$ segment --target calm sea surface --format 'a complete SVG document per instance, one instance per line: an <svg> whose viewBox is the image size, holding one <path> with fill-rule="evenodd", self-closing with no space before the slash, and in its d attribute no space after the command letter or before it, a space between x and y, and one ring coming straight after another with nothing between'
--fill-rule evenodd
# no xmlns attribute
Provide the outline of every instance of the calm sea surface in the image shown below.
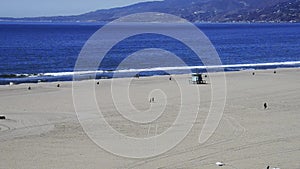
<svg viewBox="0 0 300 169"><path fill-rule="evenodd" d="M12 81L17 83L26 82L66 80L71 80L72 78L68 72L72 72L78 56L85 43L95 32L103 26L95 24L79 24L11 23L0 23L0 84L6 84ZM197 26L210 40L215 47L219 55L223 65L230 65L224 67L227 71L247 69L263 69L283 67L300 67L300 24L198 24ZM186 46L173 38L155 34L142 34L125 39L113 47L107 54L98 69L104 71L97 76L100 77L111 77L115 70L124 58L137 51L149 48L159 48L175 54L181 58L187 66L200 66L203 64L196 59L195 54ZM150 59L146 56L138 59L136 65L126 65L123 70L142 69L145 71L139 73L142 75L155 75L166 74L163 68L180 66L171 61L167 63L153 64L154 60ZM158 71L159 64L162 68L162 71ZM181 73L181 71L174 70L175 73Z"/></svg>

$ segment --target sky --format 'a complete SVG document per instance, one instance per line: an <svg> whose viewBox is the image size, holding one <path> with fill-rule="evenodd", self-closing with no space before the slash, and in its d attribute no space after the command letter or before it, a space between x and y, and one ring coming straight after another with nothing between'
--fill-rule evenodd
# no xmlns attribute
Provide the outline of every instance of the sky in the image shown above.
<svg viewBox="0 0 300 169"><path fill-rule="evenodd" d="M126 6L132 4L140 2L149 1L154 1L152 0L0 0L0 17L24 17L47 16L70 15L80 14L101 9L106 9L116 7Z"/></svg>

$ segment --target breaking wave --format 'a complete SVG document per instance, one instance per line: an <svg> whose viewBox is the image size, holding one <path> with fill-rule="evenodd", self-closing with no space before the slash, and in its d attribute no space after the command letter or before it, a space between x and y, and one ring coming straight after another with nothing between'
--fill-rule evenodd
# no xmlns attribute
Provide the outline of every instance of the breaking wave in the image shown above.
<svg viewBox="0 0 300 169"><path fill-rule="evenodd" d="M125 77L130 74L144 72L145 76L158 75L163 75L163 73L157 73L160 72L171 72L175 74L184 73L191 70L195 72L195 71L204 72L207 70L222 69L225 71L236 71L245 70L268 69L278 68L293 67L300 67L300 61L289 61L285 62L260 63L250 64L239 64L221 65L199 66L193 66L171 67L160 67L140 69L136 69L104 70L91 71L63 72L43 73L25 74L0 74L0 84L8 84L9 82L22 83L28 82L51 81L71 81L74 75L81 75L85 76L90 74L91 76L96 74L96 77L105 77L107 78L118 77L113 75L118 74L123 74L120 77Z"/></svg>

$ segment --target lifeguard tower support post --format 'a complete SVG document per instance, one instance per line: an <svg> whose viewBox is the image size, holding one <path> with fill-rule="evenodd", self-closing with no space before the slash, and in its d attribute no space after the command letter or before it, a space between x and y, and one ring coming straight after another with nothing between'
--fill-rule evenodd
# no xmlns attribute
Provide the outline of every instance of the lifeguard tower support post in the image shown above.
<svg viewBox="0 0 300 169"><path fill-rule="evenodd" d="M192 76L191 83L194 84L206 84L206 82L207 81L203 80L202 74L198 73L193 73Z"/></svg>

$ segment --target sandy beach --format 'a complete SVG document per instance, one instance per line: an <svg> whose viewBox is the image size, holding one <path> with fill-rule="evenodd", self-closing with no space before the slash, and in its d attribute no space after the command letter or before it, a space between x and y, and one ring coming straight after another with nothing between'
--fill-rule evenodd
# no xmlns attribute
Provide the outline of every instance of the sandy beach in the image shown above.
<svg viewBox="0 0 300 169"><path fill-rule="evenodd" d="M126 168L151 168L213 169L220 168L215 162L224 162L223 169L263 169L269 166L273 168L277 167L283 169L300 169L300 112L300 69L276 69L276 73L272 70L263 70L232 72L226 72L226 84L227 93L223 116L215 132L205 143L199 145L198 138L211 104L211 90L209 77L207 85L195 85L189 84L190 75L174 75L173 78L186 85L188 90L199 90L201 103L198 116L191 131L183 141L174 148L160 155L151 158L141 159L124 158L113 154L101 148L92 141L84 131L77 118L73 102L72 89L72 82L60 82L0 86L0 115L4 115L8 119L0 120L0 169L30 169L34 168L45 169L59 168L63 169ZM182 91L175 80L169 80L169 76L135 78L131 81L128 98L136 109L145 111L151 107L154 112L164 107L162 116L156 120L156 128L148 124L138 125L134 123L128 123L118 112L112 100L106 97L111 93L111 79L96 80L101 84L95 86L95 95L100 108L106 119L117 131L132 137L146 137L162 133L171 126L176 117L181 102L180 97ZM77 93L84 95L87 91L86 85L87 81L76 82L80 87ZM125 79L114 79L116 91L122 91ZM130 106L121 100L118 104L120 110L130 111ZM155 97L155 103L149 103L149 96ZM188 101L193 104L197 101L191 96ZM165 92L165 96L160 93L154 90L160 90ZM264 109L263 103L268 103L268 108ZM210 75L218 78L219 74ZM164 101L168 101L165 107ZM83 96L82 102L86 101ZM31 90L27 90L30 85Z"/></svg>

